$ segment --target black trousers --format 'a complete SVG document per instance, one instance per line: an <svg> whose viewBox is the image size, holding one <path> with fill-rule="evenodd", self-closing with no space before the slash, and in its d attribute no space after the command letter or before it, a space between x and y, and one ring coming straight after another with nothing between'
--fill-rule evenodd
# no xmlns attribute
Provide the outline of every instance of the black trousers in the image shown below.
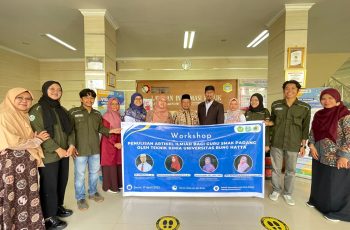
<svg viewBox="0 0 350 230"><path fill-rule="evenodd" d="M63 205L66 187L68 181L69 169L69 158L63 158L56 162L45 164L45 167L39 167L40 181L40 196L43 215L45 219L49 217L56 216L57 212L58 206Z"/></svg>

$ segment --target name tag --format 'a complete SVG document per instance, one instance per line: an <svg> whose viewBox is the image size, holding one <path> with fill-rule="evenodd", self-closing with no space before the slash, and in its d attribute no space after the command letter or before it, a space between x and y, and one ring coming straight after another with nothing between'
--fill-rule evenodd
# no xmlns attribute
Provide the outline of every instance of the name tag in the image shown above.
<svg viewBox="0 0 350 230"><path fill-rule="evenodd" d="M275 108L275 110L283 110L283 108L282 107L279 107Z"/></svg>
<svg viewBox="0 0 350 230"><path fill-rule="evenodd" d="M78 114L74 115L74 117L83 117L85 115L81 114Z"/></svg>

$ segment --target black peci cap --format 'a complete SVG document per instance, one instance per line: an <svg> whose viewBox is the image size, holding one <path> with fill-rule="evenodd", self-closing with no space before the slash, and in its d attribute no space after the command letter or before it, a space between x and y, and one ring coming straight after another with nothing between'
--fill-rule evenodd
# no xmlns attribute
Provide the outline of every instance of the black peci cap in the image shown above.
<svg viewBox="0 0 350 230"><path fill-rule="evenodd" d="M214 86L210 85L211 86L206 86L205 88L205 92L211 90L215 91L215 90Z"/></svg>

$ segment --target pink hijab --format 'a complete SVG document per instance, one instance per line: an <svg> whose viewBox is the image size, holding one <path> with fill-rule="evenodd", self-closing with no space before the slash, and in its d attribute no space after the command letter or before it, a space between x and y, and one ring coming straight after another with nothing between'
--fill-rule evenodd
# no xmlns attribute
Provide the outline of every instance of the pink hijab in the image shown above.
<svg viewBox="0 0 350 230"><path fill-rule="evenodd" d="M108 100L107 108L107 112L102 117L110 123L110 128L114 129L115 128L120 128L121 126L121 118L119 112L120 111L113 111L112 108L112 102L115 101L119 104L119 100L116 98L113 97Z"/></svg>
<svg viewBox="0 0 350 230"><path fill-rule="evenodd" d="M169 114L168 109L166 104L165 108L161 108L159 107L159 103L161 99L165 99L166 103L167 102L167 98L166 95L162 94L161 95L160 94L156 100L154 108L154 112L152 122L157 122L161 123L167 121L168 119Z"/></svg>

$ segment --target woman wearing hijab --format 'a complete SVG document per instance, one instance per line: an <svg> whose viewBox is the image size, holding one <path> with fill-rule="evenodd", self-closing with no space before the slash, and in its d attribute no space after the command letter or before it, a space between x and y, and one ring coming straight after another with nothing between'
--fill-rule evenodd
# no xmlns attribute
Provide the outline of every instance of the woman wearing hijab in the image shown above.
<svg viewBox="0 0 350 230"><path fill-rule="evenodd" d="M131 102L129 107L126 111L125 113L124 120L126 122L145 122L146 120L146 116L147 112L144 108L143 103L143 99L142 95L138 93L134 93L131 97Z"/></svg>
<svg viewBox="0 0 350 230"><path fill-rule="evenodd" d="M239 103L238 99L234 98L231 98L229 102L229 110L227 111L227 115L225 121L225 123L230 123L245 122L246 120L244 115L240 109L239 108Z"/></svg>
<svg viewBox="0 0 350 230"><path fill-rule="evenodd" d="M154 109L148 112L146 117L146 121L148 122L157 123L168 123L172 124L173 122L172 116L168 110L167 105L167 99L166 95L162 94L156 98Z"/></svg>
<svg viewBox="0 0 350 230"><path fill-rule="evenodd" d="M268 109L264 108L263 101L263 96L258 93L254 93L250 98L250 102L249 109L246 111L245 116L247 121L254 121L259 120L266 121L267 125L270 118L270 113ZM270 140L270 136L269 134L270 130L268 126L266 125L265 132L265 152L269 152Z"/></svg>
<svg viewBox="0 0 350 230"><path fill-rule="evenodd" d="M205 163L203 167L202 166L203 171L207 172L208 173L214 172L216 168L215 167L211 162L211 158L208 156L206 157L205 158Z"/></svg>
<svg viewBox="0 0 350 230"><path fill-rule="evenodd" d="M122 186L122 174L121 143L121 134L110 134L109 137L103 135L101 139L101 162L103 181L102 189L109 192L113 193L117 193ZM119 112L120 104L117 98L112 97L108 101L107 108L107 112L103 116L103 124L106 128L111 129L121 128L121 118Z"/></svg>
<svg viewBox="0 0 350 230"><path fill-rule="evenodd" d="M44 222L39 197L38 185L37 166L42 167L43 163L42 159L44 156L40 144L50 138L49 134L43 131L38 134L33 132L30 126L28 112L32 104L33 96L31 92L23 88L13 88L7 92L5 99L0 105L0 174L2 178L0 181L0 229L25 229L29 226L33 229L45 229Z"/></svg>
<svg viewBox="0 0 350 230"><path fill-rule="evenodd" d="M57 217L67 217L72 215L72 211L63 207L65 193L69 172L69 156L75 151L74 142L74 131L67 110L61 106L60 101L62 94L62 88L59 82L53 81L48 81L43 84L42 89L43 94L38 103L33 106L30 110L30 119L33 130L39 132L46 130L51 137L41 145L44 152L44 163L45 167L39 168L40 180L40 196L45 223L47 229L64 229L68 224Z"/></svg>
<svg viewBox="0 0 350 230"><path fill-rule="evenodd" d="M330 88L322 91L320 97L320 101L324 109L318 111L315 115L312 123L312 127L310 132L309 143L310 150L312 157L312 173L311 194L307 206L314 207L322 213L326 219L336 222L340 220L350 222L350 162L350 113L347 107L342 102L339 92L336 89Z"/></svg>
<svg viewBox="0 0 350 230"><path fill-rule="evenodd" d="M250 167L248 163L247 162L248 160L246 156L242 156L240 159L240 161L237 167L237 171L240 173L244 173L248 171L249 171Z"/></svg>
<svg viewBox="0 0 350 230"><path fill-rule="evenodd" d="M171 158L170 172L171 171L173 172L177 172L181 169L181 165L179 161L178 156L174 155Z"/></svg>

